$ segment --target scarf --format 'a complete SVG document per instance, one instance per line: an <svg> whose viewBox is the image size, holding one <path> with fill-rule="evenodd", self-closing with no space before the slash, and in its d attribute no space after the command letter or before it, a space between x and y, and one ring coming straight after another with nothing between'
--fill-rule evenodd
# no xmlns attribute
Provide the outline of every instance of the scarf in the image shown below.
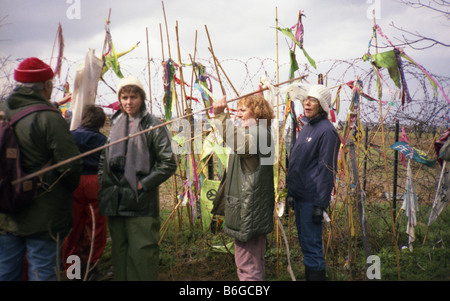
<svg viewBox="0 0 450 301"><path fill-rule="evenodd" d="M123 174L134 191L137 199L137 174L148 174L150 170L149 157L149 151L147 146L146 135L142 134L111 146L109 149L109 163L110 167L114 172ZM123 113L118 116L116 121L111 128L110 141L111 143L127 136L142 131L142 128L140 124L142 117L141 112L137 117L133 118Z"/></svg>

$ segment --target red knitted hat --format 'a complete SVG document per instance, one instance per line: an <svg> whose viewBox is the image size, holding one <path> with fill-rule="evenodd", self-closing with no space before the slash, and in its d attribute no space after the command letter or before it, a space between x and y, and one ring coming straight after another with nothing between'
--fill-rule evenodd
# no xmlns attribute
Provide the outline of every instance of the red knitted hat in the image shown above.
<svg viewBox="0 0 450 301"><path fill-rule="evenodd" d="M54 74L50 66L46 64L38 58L32 57L26 59L20 63L14 72L14 79L19 82L43 82L53 78Z"/></svg>

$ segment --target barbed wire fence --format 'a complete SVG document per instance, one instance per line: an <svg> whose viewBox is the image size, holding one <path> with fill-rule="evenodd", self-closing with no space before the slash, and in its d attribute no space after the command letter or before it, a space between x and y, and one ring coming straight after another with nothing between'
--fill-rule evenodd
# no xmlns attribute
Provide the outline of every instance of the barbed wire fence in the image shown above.
<svg viewBox="0 0 450 301"><path fill-rule="evenodd" d="M361 98L359 117L363 126L378 127L381 119L388 132L392 130L397 119L401 127L405 127L409 137L415 139L413 144L419 144L424 132L443 132L448 128L449 105L439 89L434 87L425 73L416 65L406 61L403 65L405 76L412 101L402 106L397 88L386 70L381 69L382 104L381 110L379 102ZM211 93L217 97L221 97L222 92L217 79L217 71L222 79L221 83L229 99L257 90L262 76L272 83L277 84L277 67L280 81L287 80L290 66L288 62L277 63L277 59L256 57L244 58L231 58L219 60L220 68L216 69L213 56L206 59L197 58L196 62L205 66L206 74L211 80ZM340 86L340 104L337 120L342 124L346 121L353 91L345 84L357 80L361 80L364 93L378 100L377 75L369 62L364 62L362 58L330 59L316 62L320 70L315 69L308 64L300 64L296 75L307 75L307 83L317 83L319 74L323 75L324 82L331 90L333 100ZM163 82L164 72L163 60L157 58L133 57L132 52L120 58L120 67L123 74L137 76L146 88L147 96L152 113L164 119L163 99L165 91ZM120 79L110 70L103 75L103 81L99 81L95 104L105 107L117 100L115 89ZM67 81L72 89L76 70L83 64L83 60L75 61L64 57L61 75L55 78L55 88L52 99L59 99L63 97L64 85ZM0 57L1 72L0 77L0 96L3 100L14 88L13 70L23 58ZM181 62L186 95L201 100L201 93L192 87L195 80L190 59ZM450 77L432 75L448 95L450 95ZM192 112L204 108L202 102L192 101ZM275 110L279 110L278 118L283 119L285 106L281 105ZM300 104L296 100L297 114L302 112ZM175 89L180 96L180 84ZM228 105L233 108L237 105L232 102ZM285 101L280 99L281 104Z"/></svg>
<svg viewBox="0 0 450 301"><path fill-rule="evenodd" d="M396 121L406 128L408 135L416 139L415 143L419 143L424 132L438 131L442 132L448 129L449 105L439 89L434 87L425 73L417 65L407 62L402 66L412 101L402 106L397 88L385 69L380 70L382 77L382 106L381 111L379 102L361 98L359 117L363 126L377 127L382 119L387 130L392 130ZM280 81L287 80L290 66L288 62L277 63L277 59L256 57L244 58L232 58L219 60L220 68L216 70L213 56L206 59L197 58L195 62L203 64L211 82L210 88L213 95L220 98L222 93L217 78L217 71L222 79L221 83L229 99L257 90L263 75L272 84L277 84L277 67ZM315 69L308 64L300 64L296 75L307 75L307 83L317 83L319 74L323 75L324 82L331 90L333 99L341 85L340 96L341 104L336 118L341 124L346 121L353 91L345 84L359 79L362 83L363 92L377 100L378 94L376 82L378 76L369 62L364 62L362 58L330 59L316 62L320 70ZM132 52L120 58L120 67L123 74L137 76L146 88L147 96L153 114L164 119L163 99L165 91L163 82L164 72L163 60L157 58L133 57ZM115 88L120 80L113 71L108 70L103 77L103 81L99 81L95 104L105 107L117 100ZM63 98L64 85L67 81L72 89L77 68L83 64L83 60L75 61L64 57L61 75L55 78L53 99ZM0 98L4 100L14 87L13 70L23 58L2 57L0 61L1 70L0 79ZM186 95L201 100L201 93L192 87L195 79L192 73L191 60L181 62ZM450 77L432 75L440 85L447 95L450 95ZM204 109L204 103L192 101L192 111ZM281 106L275 109L280 111L278 118L283 119L285 106ZM302 112L300 104L296 100L297 114ZM180 84L176 89L180 96ZM233 101L229 106L236 107ZM281 104L285 101L280 99Z"/></svg>
<svg viewBox="0 0 450 301"><path fill-rule="evenodd" d="M396 89L395 85L386 72L383 79L383 97L381 101L390 102L393 107L386 118L387 123L398 120L407 125L419 129L426 125L434 126L441 123L443 117L448 117L448 104L439 90L435 90L427 77L420 68L408 62L404 65L405 75L412 101L402 107L399 98L393 99ZM362 81L364 93L378 100L376 88L376 74L369 62L364 62L360 57L351 59L332 59L316 62L322 71L315 70L309 64L299 64L298 75L308 74L307 82L316 84L319 73L324 76L324 84L331 88L333 98L339 86L358 79ZM277 61L272 58L264 58L252 57L240 59L234 58L221 60L219 70L223 85L229 98L236 96L235 90L242 95L256 90L263 75L272 83L277 83ZM129 54L120 59L121 70L123 74L137 76L143 83L145 87L151 87L151 102L156 114L163 115L162 102L164 91L163 81L164 71L162 59L153 58L149 60L143 57L133 57ZM105 106L117 100L114 89L117 85L119 79L111 70L104 75L104 82L99 82L96 100L97 105ZM0 65L2 69L0 76L1 87L0 94L3 98L8 95L14 86L13 69L23 58L13 59L9 57L0 58ZM66 82L73 86L75 71L82 64L83 60L74 61L64 58L62 75L56 77L53 98L62 97L63 87ZM361 122L377 124L379 120L379 113L378 102L362 101L361 108ZM217 97L221 96L220 88L218 84L213 58L195 60L204 65L212 80L212 91ZM445 76L433 75L448 95L450 87L450 78ZM190 61L185 61L183 68L184 81L187 85L191 85L191 74ZM280 81L288 79L289 63L282 63L278 66L279 70ZM351 100L351 89L343 88L341 98L344 105ZM339 112L338 119L345 121L347 113L343 107ZM200 93L193 88L192 97L200 98ZM190 94L190 86L186 93ZM150 80L148 66L150 66ZM232 82L225 79L229 78Z"/></svg>

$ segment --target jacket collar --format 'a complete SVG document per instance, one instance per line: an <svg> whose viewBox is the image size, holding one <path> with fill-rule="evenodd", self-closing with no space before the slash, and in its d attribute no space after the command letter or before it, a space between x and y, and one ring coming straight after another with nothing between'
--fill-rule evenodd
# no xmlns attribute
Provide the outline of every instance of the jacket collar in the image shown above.
<svg viewBox="0 0 450 301"><path fill-rule="evenodd" d="M313 125L317 123L321 120L325 118L323 115L319 114L319 115L311 119L305 116L301 119L304 124L308 124Z"/></svg>
<svg viewBox="0 0 450 301"><path fill-rule="evenodd" d="M27 87L16 87L8 99L8 104L9 108L13 110L16 109L33 104L43 103L51 105L46 99L44 99L42 95L37 91Z"/></svg>

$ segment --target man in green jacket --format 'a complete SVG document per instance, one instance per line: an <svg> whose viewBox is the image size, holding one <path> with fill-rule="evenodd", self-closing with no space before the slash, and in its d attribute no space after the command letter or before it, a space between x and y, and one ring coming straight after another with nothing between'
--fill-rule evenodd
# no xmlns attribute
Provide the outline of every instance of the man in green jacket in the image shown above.
<svg viewBox="0 0 450 301"><path fill-rule="evenodd" d="M25 253L28 266L28 280L57 280L56 272L60 264L57 259L61 249L63 239L68 233L72 225L73 216L72 205L72 194L79 182L81 171L81 160L75 160L58 168L53 169L41 175L41 183L30 206L16 213L0 213L0 280L21 280ZM15 131L21 151L22 167L26 173L33 173L42 170L44 166L52 165L76 156L80 153L69 131L68 124L58 112L52 111L39 111L26 116L15 125ZM18 82L16 87L8 98L0 104L0 110L5 112L7 117L12 115L27 107L38 104L44 104L51 107L50 99L52 95L54 74L50 66L35 57L26 59L19 64L14 73L14 79Z"/></svg>

